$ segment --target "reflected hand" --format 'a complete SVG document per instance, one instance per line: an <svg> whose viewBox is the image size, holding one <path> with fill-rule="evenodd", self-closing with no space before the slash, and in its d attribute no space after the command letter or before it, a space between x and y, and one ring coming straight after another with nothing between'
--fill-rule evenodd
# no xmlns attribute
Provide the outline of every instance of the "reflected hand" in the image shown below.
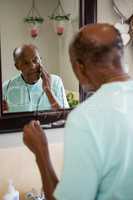
<svg viewBox="0 0 133 200"><path fill-rule="evenodd" d="M4 112L9 110L8 104L6 100L3 100L2 103L2 108L3 112Z"/></svg>
<svg viewBox="0 0 133 200"><path fill-rule="evenodd" d="M43 153L42 152L44 148L44 147L48 145L47 138L43 130L40 126L40 122L38 121L31 121L29 124L24 126L24 129L23 140L26 146L36 155L39 153Z"/></svg>
<svg viewBox="0 0 133 200"><path fill-rule="evenodd" d="M42 68L42 70L41 77L43 82L42 83L42 87L44 91L49 90L51 90L51 77L49 73L45 70Z"/></svg>
<svg viewBox="0 0 133 200"><path fill-rule="evenodd" d="M42 83L42 87L46 94L51 105L51 108L54 109L60 109L60 106L56 99L52 93L51 86L51 77L49 73L45 70L42 68L41 67L42 72L41 70Z"/></svg>

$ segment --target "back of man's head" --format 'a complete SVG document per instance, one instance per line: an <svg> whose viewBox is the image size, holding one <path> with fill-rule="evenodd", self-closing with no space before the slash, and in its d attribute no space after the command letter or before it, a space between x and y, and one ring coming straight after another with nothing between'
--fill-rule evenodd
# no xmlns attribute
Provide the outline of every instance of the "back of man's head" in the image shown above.
<svg viewBox="0 0 133 200"><path fill-rule="evenodd" d="M73 61L79 62L79 63L83 64L94 63L92 64L106 65L110 62L117 65L120 65L121 59L121 57L123 53L123 44L121 36L118 30L113 26L105 23L101 24L100 23L98 24L91 24L83 27L77 34L74 38L70 46L70 57L73 57Z"/></svg>

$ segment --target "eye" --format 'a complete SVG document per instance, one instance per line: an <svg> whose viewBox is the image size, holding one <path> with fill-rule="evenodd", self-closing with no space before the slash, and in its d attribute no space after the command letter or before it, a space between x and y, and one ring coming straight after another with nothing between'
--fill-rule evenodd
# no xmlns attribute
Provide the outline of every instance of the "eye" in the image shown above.
<svg viewBox="0 0 133 200"><path fill-rule="evenodd" d="M23 62L24 65L28 65L29 63L26 61Z"/></svg>
<svg viewBox="0 0 133 200"><path fill-rule="evenodd" d="M33 59L33 63L36 63L34 64L38 63L37 60L38 59Z"/></svg>
<svg viewBox="0 0 133 200"><path fill-rule="evenodd" d="M33 63L37 64L40 63L40 58L36 57L33 59Z"/></svg>

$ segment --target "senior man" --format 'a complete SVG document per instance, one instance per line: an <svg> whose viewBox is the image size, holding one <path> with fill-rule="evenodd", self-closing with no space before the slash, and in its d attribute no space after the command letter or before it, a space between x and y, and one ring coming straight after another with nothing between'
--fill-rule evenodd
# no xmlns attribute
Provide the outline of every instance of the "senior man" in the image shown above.
<svg viewBox="0 0 133 200"><path fill-rule="evenodd" d="M68 118L65 129L64 138L64 166L61 179L59 181L54 171L50 158L48 147L48 142L45 134L37 121L33 121L24 127L24 142L31 150L35 155L42 179L44 191L46 195L47 200L55 200L53 199L63 200L129 200L133 199L133 127L133 82L130 76L124 71L123 62L123 44L120 33L112 25L106 24L93 24L83 27L74 38L70 46L70 57L73 69L81 85L87 90L91 87L96 91L91 97L87 99L71 112Z"/></svg>

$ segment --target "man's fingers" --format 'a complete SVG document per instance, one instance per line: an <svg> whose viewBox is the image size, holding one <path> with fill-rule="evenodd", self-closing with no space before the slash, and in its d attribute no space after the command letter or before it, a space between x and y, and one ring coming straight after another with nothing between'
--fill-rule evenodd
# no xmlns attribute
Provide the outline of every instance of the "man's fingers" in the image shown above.
<svg viewBox="0 0 133 200"><path fill-rule="evenodd" d="M25 134L30 134L28 133L32 134L30 133L34 134L37 134L37 131L40 130L41 130L40 123L39 121L32 120L29 124L25 125L23 130Z"/></svg>
<svg viewBox="0 0 133 200"><path fill-rule="evenodd" d="M26 124L23 129L24 133L28 131L27 130L29 129L29 124Z"/></svg>
<svg viewBox="0 0 133 200"><path fill-rule="evenodd" d="M44 133L43 135L43 130L40 126L40 122L38 121L33 120L33 122L32 120L29 124L25 125L23 131L24 129L23 140L24 142L27 147L34 153L35 153L39 150L42 145L46 145L48 144L46 135Z"/></svg>
<svg viewBox="0 0 133 200"><path fill-rule="evenodd" d="M31 120L29 123L25 125L23 130L27 130L27 129L31 128L33 122Z"/></svg>
<svg viewBox="0 0 133 200"><path fill-rule="evenodd" d="M30 136L28 135L35 134L36 130L35 132L34 123L34 121L31 121L30 123L24 126L23 131L24 132L23 136L23 140L26 140L27 136L28 137Z"/></svg>
<svg viewBox="0 0 133 200"><path fill-rule="evenodd" d="M38 120L36 122L40 127L40 121Z"/></svg>
<svg viewBox="0 0 133 200"><path fill-rule="evenodd" d="M40 131L38 132L43 133L44 132L42 128L40 126L40 122L39 121L35 121L35 124L34 124L37 131Z"/></svg>
<svg viewBox="0 0 133 200"><path fill-rule="evenodd" d="M41 77L45 79L48 78L50 78L50 75L46 70L42 69Z"/></svg>
<svg viewBox="0 0 133 200"><path fill-rule="evenodd" d="M47 138L45 132L44 131L40 126L40 124L38 124L38 121L35 121L36 131L40 134L41 138L42 142L43 140L44 145L48 144ZM40 123L40 122L39 121L39 123Z"/></svg>

